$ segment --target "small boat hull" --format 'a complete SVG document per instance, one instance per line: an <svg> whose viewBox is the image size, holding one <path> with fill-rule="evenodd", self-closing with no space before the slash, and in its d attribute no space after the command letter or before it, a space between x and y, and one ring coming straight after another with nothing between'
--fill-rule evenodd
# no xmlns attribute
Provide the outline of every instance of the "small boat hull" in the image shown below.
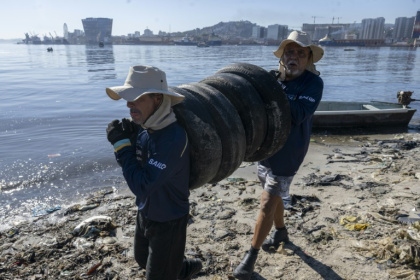
<svg viewBox="0 0 420 280"><path fill-rule="evenodd" d="M347 102L321 101L319 106L313 117L313 128L330 128L353 127L361 127L400 126L407 126L416 110L417 109L405 108L399 104L374 102L364 103L366 102Z"/></svg>

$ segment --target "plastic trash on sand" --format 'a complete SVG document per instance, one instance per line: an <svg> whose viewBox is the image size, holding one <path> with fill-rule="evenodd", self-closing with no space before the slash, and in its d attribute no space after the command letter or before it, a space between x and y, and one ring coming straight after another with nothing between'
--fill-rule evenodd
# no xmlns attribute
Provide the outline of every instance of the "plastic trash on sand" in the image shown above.
<svg viewBox="0 0 420 280"><path fill-rule="evenodd" d="M92 232L92 227L94 227L95 231L109 231L114 229L118 226L112 223L112 218L108 216L94 216L85 220L75 227L73 231L73 234L78 235L83 235L87 233Z"/></svg>
<svg viewBox="0 0 420 280"><path fill-rule="evenodd" d="M49 214L53 212L61 209L61 206L49 207L51 206L42 205L40 206L38 206L32 209L33 215L34 217L43 216Z"/></svg>
<svg viewBox="0 0 420 280"><path fill-rule="evenodd" d="M73 243L73 247L74 245L77 249L82 250L95 247L94 246L94 243L84 238L77 238Z"/></svg>
<svg viewBox="0 0 420 280"><path fill-rule="evenodd" d="M370 226L370 224L366 223L360 223L359 219L357 217L351 216L345 216L340 219L340 225L343 225L346 229L354 231L366 230L365 229ZM359 224L358 222L359 220Z"/></svg>
<svg viewBox="0 0 420 280"><path fill-rule="evenodd" d="M352 247L362 255L367 258L374 259L378 263L384 263L390 260L392 263L403 264L413 264L417 267L420 263L420 247L417 242L409 240L395 240L391 236L380 240L376 240L366 241L368 240L354 241Z"/></svg>
<svg viewBox="0 0 420 280"><path fill-rule="evenodd" d="M420 242L420 222L417 221L409 227L407 228L402 228L397 231L399 238L403 239L412 240Z"/></svg>

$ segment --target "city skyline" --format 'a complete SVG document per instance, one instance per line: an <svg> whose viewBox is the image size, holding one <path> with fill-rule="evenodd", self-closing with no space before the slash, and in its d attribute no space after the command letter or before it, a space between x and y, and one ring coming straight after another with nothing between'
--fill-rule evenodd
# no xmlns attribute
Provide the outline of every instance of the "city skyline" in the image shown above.
<svg viewBox="0 0 420 280"><path fill-rule="evenodd" d="M316 2L307 0L300 0L297 4L293 1L273 0L256 1L250 0L233 0L225 1L215 0L210 2L198 0L162 0L158 2L135 0L92 0L88 1L74 0L69 2L41 0L17 0L1 3L5 13L0 19L0 23L3 27L0 31L0 39L10 39L23 38L25 33L32 33L40 36L52 34L62 36L64 22L71 33L76 29L83 30L82 19L90 17L101 17L113 19L112 35L125 35L139 30L142 34L146 28L151 29L155 35L160 31L169 32L181 32L215 25L220 22L247 20L260 26L266 26L276 24L288 25L289 29L300 29L304 23L361 23L362 19L384 17L386 23L395 23L395 19L401 17L413 17L420 8L420 0L362 0L344 1L320 0Z"/></svg>

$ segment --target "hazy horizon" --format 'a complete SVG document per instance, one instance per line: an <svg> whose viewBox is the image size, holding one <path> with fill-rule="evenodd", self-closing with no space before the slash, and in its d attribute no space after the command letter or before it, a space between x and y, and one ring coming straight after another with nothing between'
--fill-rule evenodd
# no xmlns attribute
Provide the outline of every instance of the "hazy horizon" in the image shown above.
<svg viewBox="0 0 420 280"><path fill-rule="evenodd" d="M169 32L181 32L215 25L220 22L225 22L246 20L264 27L274 24L288 25L289 29L301 29L303 23L360 23L362 19L384 17L387 24L394 24L397 17L414 17L420 8L420 0L320 0L316 2L309 0L300 0L299 2L279 0L266 0L262 1L246 0L231 0L227 1L215 0L210 2L199 0L162 0L158 2L135 0L93 0L85 1L81 0L65 1L31 0L16 0L2 3L4 13L0 19L0 24L4 27L0 31L0 39L17 39L24 38L25 33L36 34L40 37L54 35L63 36L63 25L66 23L70 33L76 29L83 30L82 19L90 17L101 17L113 19L112 35L125 35L139 31L142 35L146 28L151 29L155 35L160 31Z"/></svg>

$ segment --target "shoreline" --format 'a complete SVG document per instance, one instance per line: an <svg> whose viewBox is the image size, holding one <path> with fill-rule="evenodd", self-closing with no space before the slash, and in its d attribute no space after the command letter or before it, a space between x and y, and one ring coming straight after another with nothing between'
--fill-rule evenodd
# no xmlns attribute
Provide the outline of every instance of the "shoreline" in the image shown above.
<svg viewBox="0 0 420 280"><path fill-rule="evenodd" d="M413 223L420 215L420 166L420 133L384 134L326 135L318 133L312 136L308 154L292 183L290 192L293 199L293 209L286 212L286 222L291 243L274 253L260 252L252 279L419 279L420 247L420 225ZM53 278L72 279L95 277L105 279L145 279L134 260L132 249L136 209L133 196L127 188L112 191L108 189L91 194L83 205L73 205L23 223L0 233L0 279L49 279ZM191 219L187 231L186 257L199 257L203 262L203 271L193 279L206 280L231 279L231 273L250 246L256 218L259 210L259 200L262 190L256 174L257 163L244 163L228 178L214 185L207 185L191 191L190 202ZM105 220L93 227L83 227L78 233L73 230L84 221L95 216L109 216L112 222Z"/></svg>

